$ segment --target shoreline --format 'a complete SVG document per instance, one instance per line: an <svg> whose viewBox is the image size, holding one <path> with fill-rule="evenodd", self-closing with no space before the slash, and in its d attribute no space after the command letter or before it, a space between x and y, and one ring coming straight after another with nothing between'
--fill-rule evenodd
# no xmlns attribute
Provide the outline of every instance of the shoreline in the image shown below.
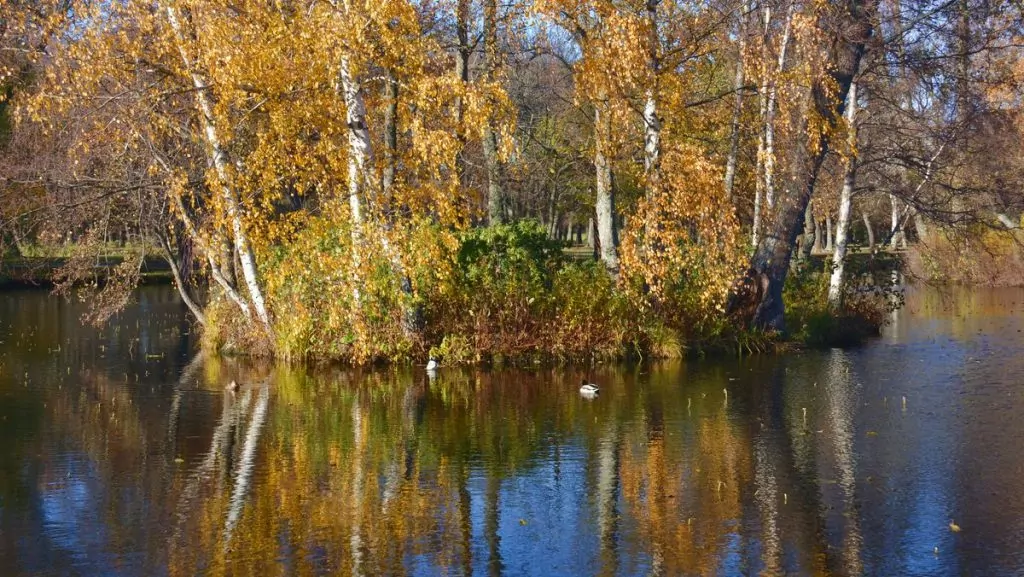
<svg viewBox="0 0 1024 577"><path fill-rule="evenodd" d="M13 257L0 260L0 289L35 288L52 288L55 284L53 276L71 260L66 257ZM174 281L169 266L162 258L148 257L142 263L141 284L170 284ZM92 268L98 280L103 281L109 276L110 271L125 261L122 257L113 256L111 257L102 257Z"/></svg>

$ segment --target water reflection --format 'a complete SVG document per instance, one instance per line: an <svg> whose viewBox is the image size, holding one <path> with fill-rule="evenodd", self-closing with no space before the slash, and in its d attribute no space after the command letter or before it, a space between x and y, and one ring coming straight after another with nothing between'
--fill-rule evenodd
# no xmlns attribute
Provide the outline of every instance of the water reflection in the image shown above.
<svg viewBox="0 0 1024 577"><path fill-rule="evenodd" d="M102 331L80 326L78 306L26 291L0 297L0 431L8 444L0 454L0 564L7 574L305 574L768 575L1013 574L1024 568L1024 502L1015 497L1022 459L1024 397L1015 389L1023 375L1021 291L968 299L966 312L942 308L931 294L911 294L911 307L884 338L861 349L815 352L734 362L673 363L592 370L485 371L444 368L431 377L421 370L304 370L193 356L190 331L172 294L149 288L115 326ZM602 384L602 395L592 402L579 397L576 384L584 376ZM952 518L965 530L955 534L947 527Z"/></svg>

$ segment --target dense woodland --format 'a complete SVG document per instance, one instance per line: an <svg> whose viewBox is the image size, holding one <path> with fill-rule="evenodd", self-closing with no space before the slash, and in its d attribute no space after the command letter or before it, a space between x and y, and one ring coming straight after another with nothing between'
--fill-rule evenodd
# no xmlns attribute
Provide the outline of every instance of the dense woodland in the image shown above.
<svg viewBox="0 0 1024 577"><path fill-rule="evenodd" d="M5 261L57 248L70 257L57 274L58 287L93 301L95 322L117 312L139 280L146 257L162 256L209 347L290 358L325 358L364 362L439 355L451 362L535 355L567 359L640 355L667 356L724 343L752 350L778 335L801 335L817 326L878 325L893 302L891 263L934 280L1021 282L1010 271L1020 271L1024 125L1024 25L1020 4L1004 0L716 0L709 2L651 0L0 0L0 223ZM102 283L94 279L96 259L116 252L121 262Z"/></svg>

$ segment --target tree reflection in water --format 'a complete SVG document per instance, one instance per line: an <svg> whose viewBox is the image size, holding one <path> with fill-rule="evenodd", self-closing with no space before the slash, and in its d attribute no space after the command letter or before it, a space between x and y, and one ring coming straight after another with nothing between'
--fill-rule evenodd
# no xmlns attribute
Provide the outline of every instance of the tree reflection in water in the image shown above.
<svg viewBox="0 0 1024 577"><path fill-rule="evenodd" d="M182 350L180 325L154 305L143 356L107 358L102 351L131 350L132 334L75 332L61 324L40 326L61 352L38 356L46 342L21 340L4 350L2 426L10 447L0 460L0 563L12 573L151 574L577 574L590 575L962 573L966 568L1016 568L1012 536L1022 530L1015 500L989 501L985 482L1008 489L1014 482L1014 447L1024 439L1009 417L1024 409L1020 396L984 393L1023 367L1011 347L974 339L976 324L957 314L928 323L948 323L947 337L903 344L900 336L864 350L815 352L745 361L607 368L587 374L602 385L601 398L581 400L574 385L582 375L569 369L491 372L447 367L432 378L420 371L303 369L159 353ZM921 321L901 319L899 333L913 335ZM953 516L965 530L953 537L946 525ZM1024 322L1002 320L1015 336ZM223 386L233 379L243 384L236 393ZM905 394L912 400L905 412L897 399ZM972 462L971 476L956 467ZM987 516L971 518L975 506Z"/></svg>

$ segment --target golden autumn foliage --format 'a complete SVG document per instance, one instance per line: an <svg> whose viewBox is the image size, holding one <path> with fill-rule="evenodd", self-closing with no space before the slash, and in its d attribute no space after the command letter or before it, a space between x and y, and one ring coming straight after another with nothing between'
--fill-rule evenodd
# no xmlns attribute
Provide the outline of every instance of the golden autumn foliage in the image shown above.
<svg viewBox="0 0 1024 577"><path fill-rule="evenodd" d="M211 347L291 358L333 358L359 363L420 357L432 351L465 361L512 357L605 358L634 354L677 354L710 336L783 328L783 286L797 235L807 239L831 216L843 165L861 164L857 202L866 219L891 203L893 239L913 220L1019 219L1021 203L998 190L1013 188L1013 158L983 161L977 135L1019 123L1020 65L1015 20L996 22L982 14L1013 15L1007 5L953 7L916 22L919 2L880 7L874 0L697 4L673 0L537 0L532 2L371 0L132 0L96 2L2 0L0 23L0 119L13 118L9 147L2 154L4 204L2 245L73 245L61 278L66 286L92 278L92 263L114 244L127 255L94 297L100 321L121 306L148 257L162 257ZM561 254L569 243L580 257L584 234L608 275ZM863 86L860 118L842 119L850 84ZM921 34L900 34L906 27L935 25L935 43L911 45ZM764 285L748 304L736 287Z"/></svg>

